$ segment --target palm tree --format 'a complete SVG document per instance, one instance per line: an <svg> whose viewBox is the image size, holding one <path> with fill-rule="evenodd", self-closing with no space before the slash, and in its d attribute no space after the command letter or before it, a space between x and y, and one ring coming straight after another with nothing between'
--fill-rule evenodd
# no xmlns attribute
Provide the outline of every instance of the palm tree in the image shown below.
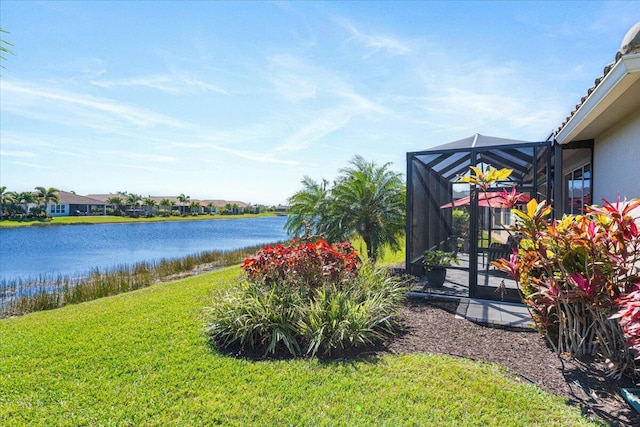
<svg viewBox="0 0 640 427"><path fill-rule="evenodd" d="M169 211L171 207L171 203L173 203L168 199L164 198L160 201L159 205L164 208L165 213Z"/></svg>
<svg viewBox="0 0 640 427"><path fill-rule="evenodd" d="M360 156L356 155L350 162L351 166L341 170L342 174L337 180L331 192L331 202L329 206L330 211L326 222L327 234L342 240L356 234L360 236L366 244L369 260L374 264L384 245L388 245L394 250L400 250L400 242L399 237L405 228L405 188L400 174L390 170L391 162L380 166L373 162L368 162Z"/></svg>
<svg viewBox="0 0 640 427"><path fill-rule="evenodd" d="M127 206L131 206L132 214L135 214L135 211L136 207L140 206L142 198L141 196L133 193L132 193L127 196Z"/></svg>
<svg viewBox="0 0 640 427"><path fill-rule="evenodd" d="M36 193L36 197L39 204L43 205L43 211L46 216L47 210L47 205L52 202L56 204L60 202L59 193L58 195L59 190L55 188L51 187L47 188L40 186L35 187Z"/></svg>
<svg viewBox="0 0 640 427"><path fill-rule="evenodd" d="M112 206L115 215L117 213L122 213L122 209L124 202L121 196L112 196L105 201Z"/></svg>
<svg viewBox="0 0 640 427"><path fill-rule="evenodd" d="M285 228L290 235L298 237L308 237L312 235L322 235L321 224L321 219L326 217L327 203L329 195L328 182L324 179L319 183L307 176L302 179L303 189L297 192L289 198L289 214L285 224Z"/></svg>
<svg viewBox="0 0 640 427"><path fill-rule="evenodd" d="M176 198L180 201L181 205L180 204L181 208L180 207L181 214L184 214L184 208L190 200L190 197L184 194L181 194Z"/></svg>
<svg viewBox="0 0 640 427"><path fill-rule="evenodd" d="M144 199L144 203L145 209L149 209L148 213L152 214L153 215L154 208L157 206L157 202L150 196Z"/></svg>
<svg viewBox="0 0 640 427"><path fill-rule="evenodd" d="M18 193L15 197L15 201L20 204L24 205L23 210L23 214L28 214L28 206L30 203L34 203L38 201L34 193L27 191L29 192L24 192Z"/></svg>
<svg viewBox="0 0 640 427"><path fill-rule="evenodd" d="M200 202L194 201L190 203L190 213L193 214L194 210L195 209L197 213L199 213L201 206Z"/></svg>
<svg viewBox="0 0 640 427"><path fill-rule="evenodd" d="M405 226L405 188L399 174L390 170L390 163L379 166L374 162L367 162L360 156L356 156L350 162L351 166L341 170L341 174L335 182L333 188L328 189L326 179L319 183L307 177L302 180L304 188L289 199L289 215L285 227L289 234L300 236L319 235L330 241L348 240L357 235L366 243L368 259L374 264L385 244L396 250L400 249L399 237Z"/></svg>
<svg viewBox="0 0 640 427"><path fill-rule="evenodd" d="M6 191L7 186L0 186L0 217L7 211L9 207L15 203L15 193Z"/></svg>
<svg viewBox="0 0 640 427"><path fill-rule="evenodd" d="M213 215L215 207L214 203L213 202L209 202L207 205L207 206L209 209L209 214L212 215Z"/></svg>

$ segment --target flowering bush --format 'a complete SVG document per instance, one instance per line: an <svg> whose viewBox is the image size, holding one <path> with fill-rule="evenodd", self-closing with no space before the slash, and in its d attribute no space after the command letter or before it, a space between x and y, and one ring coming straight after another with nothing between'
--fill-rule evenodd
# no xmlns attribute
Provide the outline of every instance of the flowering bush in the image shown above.
<svg viewBox="0 0 640 427"><path fill-rule="evenodd" d="M629 214L632 209L640 205L640 200L635 200L623 206L619 201L613 204L605 200L604 207L590 206L585 215L566 216L560 220L548 221L551 207L531 199L525 211L513 210L520 222L515 229L524 236L520 243L519 250L507 260L503 259L494 262L495 266L509 273L519 284L525 303L532 309L533 319L558 353L570 353L576 356L599 353L607 359L612 370L616 374L631 370L634 364L620 324L610 318L617 311L620 298L633 291L640 282L640 240L634 220ZM629 316L623 316L628 323L625 328L630 332L638 330Z"/></svg>
<svg viewBox="0 0 640 427"><path fill-rule="evenodd" d="M294 356L305 354L313 355L317 354L330 355L355 348L374 344L397 328L398 308L406 290L404 282L397 278L388 276L384 270L375 270L369 263L364 268L351 243L336 243L332 245L321 239L314 243L304 243L296 241L289 245L267 246L244 262L242 266L247 275L247 281L221 295L217 295L209 308L210 322L207 327L213 341L222 347L239 346L243 349L264 350L265 354L284 351Z"/></svg>
<svg viewBox="0 0 640 427"><path fill-rule="evenodd" d="M362 263L350 242L329 244L324 239L320 239L314 243L303 243L295 239L291 245L279 245L265 247L255 255L246 259L242 266L246 273L248 280L262 282L268 285L281 284L293 285L309 289L316 288L325 283L340 285L354 278Z"/></svg>
<svg viewBox="0 0 640 427"><path fill-rule="evenodd" d="M607 361L613 375L633 372L635 366L631 350L640 351L640 238L637 226L631 212L640 205L640 199L621 204L619 198L614 204L605 200L602 207L595 206L586 207L586 215L568 216L553 221L548 219L553 209L543 201L539 203L534 199L528 202L525 210L513 209L518 221L511 231L521 236L519 246L509 258L493 261L493 265L509 274L518 284L525 303L529 307L536 325L557 353L569 353L576 356L601 354ZM511 174L509 169L498 170L488 167L484 172L472 167L474 174L460 179L485 191ZM521 199L521 195L514 190L501 192L504 204L513 208Z"/></svg>
<svg viewBox="0 0 640 427"><path fill-rule="evenodd" d="M630 348L634 351L636 360L640 358L640 288L636 288L636 290L629 294L621 298L617 301L620 309L612 318L619 318L620 323L623 328L624 334L628 342Z"/></svg>

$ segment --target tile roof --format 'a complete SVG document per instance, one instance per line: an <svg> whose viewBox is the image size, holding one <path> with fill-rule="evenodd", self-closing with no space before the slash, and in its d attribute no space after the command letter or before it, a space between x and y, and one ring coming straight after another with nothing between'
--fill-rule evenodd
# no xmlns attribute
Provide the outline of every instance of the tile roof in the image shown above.
<svg viewBox="0 0 640 427"><path fill-rule="evenodd" d="M65 191L59 191L57 192L59 199L59 204L67 204L100 205L105 205L104 201L97 199Z"/></svg>

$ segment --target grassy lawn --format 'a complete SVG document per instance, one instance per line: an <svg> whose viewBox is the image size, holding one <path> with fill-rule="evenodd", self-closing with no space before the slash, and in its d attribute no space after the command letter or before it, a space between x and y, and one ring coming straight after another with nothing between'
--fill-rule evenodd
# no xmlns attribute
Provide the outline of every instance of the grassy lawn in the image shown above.
<svg viewBox="0 0 640 427"><path fill-rule="evenodd" d="M566 405L561 398L547 395L534 386L507 380L501 367L466 360L425 354L387 356L374 360L324 363L315 360L272 361L254 362L221 355L209 347L203 329L202 307L208 304L211 291L234 282L240 273L237 266L202 275L157 285L142 290L59 309L0 321L0 425L22 426L131 425L208 425L243 426L283 425L398 426L413 425L463 426L468 425L555 425L560 426L595 425L582 418L577 408Z"/></svg>
<svg viewBox="0 0 640 427"><path fill-rule="evenodd" d="M194 216L177 216L163 217L157 216L149 218L144 217L136 218L116 216L82 216L56 217L48 219L28 220L0 220L0 228L7 228L33 226L44 226L67 225L117 223L134 222L150 222L173 221L186 221L201 220L224 219L251 218L277 215L272 212L265 212L267 213L236 215L211 215L205 214Z"/></svg>

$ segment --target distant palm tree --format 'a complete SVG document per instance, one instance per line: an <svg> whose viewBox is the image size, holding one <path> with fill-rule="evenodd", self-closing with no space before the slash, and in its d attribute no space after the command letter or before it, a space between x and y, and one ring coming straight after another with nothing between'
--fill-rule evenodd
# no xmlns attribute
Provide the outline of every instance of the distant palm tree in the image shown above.
<svg viewBox="0 0 640 427"><path fill-rule="evenodd" d="M154 199L149 196L150 197L145 198L144 201L145 211L148 207L149 210L146 212L149 213L152 215L154 214L154 209L157 205L157 203Z"/></svg>
<svg viewBox="0 0 640 427"><path fill-rule="evenodd" d="M192 214L194 213L194 209L197 213L200 213L201 206L200 202L196 201L194 201L190 203L190 213Z"/></svg>
<svg viewBox="0 0 640 427"><path fill-rule="evenodd" d="M140 206L142 200L142 196L132 193L127 196L127 206L130 206L131 211L132 209L132 214L136 214L135 213L136 208Z"/></svg>
<svg viewBox="0 0 640 427"><path fill-rule="evenodd" d="M324 179L320 184L309 177L305 176L302 181L303 189L295 193L289 200L289 214L285 224L285 228L290 235L300 237L306 237L323 234L322 226L322 219L326 217L327 208L327 203L329 195L328 182Z"/></svg>
<svg viewBox="0 0 640 427"><path fill-rule="evenodd" d="M207 205L207 206L209 209L209 213L211 216L214 212L215 207L213 202L209 202Z"/></svg>
<svg viewBox="0 0 640 427"><path fill-rule="evenodd" d="M166 208L164 209L165 213L169 211L171 207L171 203L172 203L169 199L163 198L160 202L159 204L160 206Z"/></svg>
<svg viewBox="0 0 640 427"><path fill-rule="evenodd" d="M59 190L55 188L51 187L47 188L41 186L35 187L37 201L42 207L45 216L47 212L47 205L53 202L56 204L60 202L59 193L58 195Z"/></svg>
<svg viewBox="0 0 640 427"><path fill-rule="evenodd" d="M9 207L15 203L15 193L6 191L7 186L0 186L0 217L7 211Z"/></svg>
<svg viewBox="0 0 640 427"><path fill-rule="evenodd" d="M18 193L15 197L16 202L22 205L23 205L23 212L25 215L28 214L28 205L31 203L36 203L37 199L34 193L30 192L20 192L22 193Z"/></svg>
<svg viewBox="0 0 640 427"><path fill-rule="evenodd" d="M119 196L112 196L105 201L112 206L114 213L115 214L120 213L121 215L122 211L122 208L124 204L124 200Z"/></svg>
<svg viewBox="0 0 640 427"><path fill-rule="evenodd" d="M181 203L180 208L181 214L184 214L184 207L186 207L187 206L189 201L190 201L190 196L184 194L180 194L177 198L180 202Z"/></svg>

